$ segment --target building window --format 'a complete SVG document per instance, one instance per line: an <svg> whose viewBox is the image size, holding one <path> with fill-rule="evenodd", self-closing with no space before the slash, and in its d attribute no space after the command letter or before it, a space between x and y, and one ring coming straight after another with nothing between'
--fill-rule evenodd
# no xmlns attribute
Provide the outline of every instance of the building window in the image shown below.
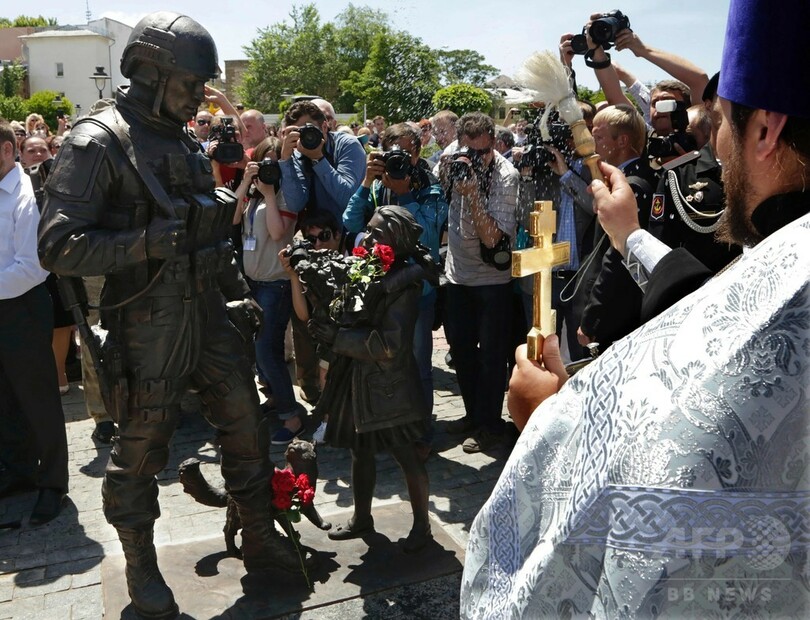
<svg viewBox="0 0 810 620"><path fill-rule="evenodd" d="M56 63L56 76L58 77L62 77L64 76L64 72L63 63Z"/></svg>

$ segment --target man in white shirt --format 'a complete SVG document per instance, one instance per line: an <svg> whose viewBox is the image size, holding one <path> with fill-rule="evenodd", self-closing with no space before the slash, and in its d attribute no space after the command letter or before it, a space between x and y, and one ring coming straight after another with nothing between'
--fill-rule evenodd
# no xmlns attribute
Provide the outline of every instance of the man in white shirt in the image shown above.
<svg viewBox="0 0 810 620"><path fill-rule="evenodd" d="M0 372L4 377L34 438L38 459L37 483L40 489L38 498L30 519L31 525L41 525L58 516L68 488L67 460L68 456L64 417L58 387L55 360L51 346L53 323L52 303L44 283L48 274L40 265L37 253L37 230L39 215L32 184L19 163L14 162L17 152L15 133L7 121L0 119ZM0 479L0 496L20 481Z"/></svg>

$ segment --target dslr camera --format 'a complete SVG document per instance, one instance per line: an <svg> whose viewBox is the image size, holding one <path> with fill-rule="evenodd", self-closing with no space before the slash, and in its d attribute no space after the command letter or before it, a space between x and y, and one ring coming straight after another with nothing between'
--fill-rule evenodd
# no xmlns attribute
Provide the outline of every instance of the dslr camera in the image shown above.
<svg viewBox="0 0 810 620"><path fill-rule="evenodd" d="M588 31L593 42L606 50L610 49L615 43L616 35L622 30L630 28L630 20L619 9L603 14L597 19L592 22ZM571 41L572 49L575 54L586 54L588 50L587 37L585 28L583 28L582 34L574 36Z"/></svg>
<svg viewBox="0 0 810 620"><path fill-rule="evenodd" d="M688 125L688 116L686 104L682 101L670 100L657 101L655 107L658 114L669 114L671 119L672 131L670 135L665 137L650 137L648 141L648 154L654 158L663 158L681 154L676 150L675 145L680 146L686 152L697 150L697 144L693 135L686 132Z"/></svg>
<svg viewBox="0 0 810 620"><path fill-rule="evenodd" d="M314 247L313 244L305 239L295 238L292 245L285 249L284 253L290 260L290 264L293 268L304 260L308 260L310 252L314 251Z"/></svg>
<svg viewBox="0 0 810 620"><path fill-rule="evenodd" d="M565 122L559 119L559 114L555 111L549 116L548 127L551 140L543 140L538 126L539 118L533 123L526 126L525 130L527 137L527 142L517 166L519 169L532 168L533 172L545 168L545 164L553 162L555 157L545 146L552 146L564 153L570 150L569 142L572 135L570 128Z"/></svg>
<svg viewBox="0 0 810 620"><path fill-rule="evenodd" d="M257 177L261 182L270 185L274 185L276 189L280 186L281 180L281 170L278 162L272 160L272 159L267 158L259 163Z"/></svg>
<svg viewBox="0 0 810 620"><path fill-rule="evenodd" d="M220 124L211 128L209 137L211 142L217 142L211 157L220 164L230 164L240 162L244 157L244 149L237 139L233 118L229 117L222 117Z"/></svg>
<svg viewBox="0 0 810 620"><path fill-rule="evenodd" d="M381 159L384 163L385 171L392 179L401 180L407 177L411 171L411 157L409 153L401 149L398 145L393 145L390 150L376 154L375 159Z"/></svg>
<svg viewBox="0 0 810 620"><path fill-rule="evenodd" d="M464 181L474 176L476 170L480 170L483 166L483 160L479 154L465 146L460 148L450 156L449 178L453 181ZM467 158L470 163L462 160L461 158Z"/></svg>
<svg viewBox="0 0 810 620"><path fill-rule="evenodd" d="M300 140L299 140L302 147L309 150L316 149L321 144L324 139L324 135L320 128L311 123L306 123L304 126L299 128Z"/></svg>

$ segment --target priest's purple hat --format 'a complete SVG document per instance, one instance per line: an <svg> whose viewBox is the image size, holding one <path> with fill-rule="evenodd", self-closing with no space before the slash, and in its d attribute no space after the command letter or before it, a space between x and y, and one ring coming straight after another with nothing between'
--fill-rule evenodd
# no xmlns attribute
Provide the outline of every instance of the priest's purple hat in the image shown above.
<svg viewBox="0 0 810 620"><path fill-rule="evenodd" d="M784 113L791 116L810 117L810 44L808 40L810 33L810 0L731 0L721 66L718 94L725 99L750 107Z"/></svg>

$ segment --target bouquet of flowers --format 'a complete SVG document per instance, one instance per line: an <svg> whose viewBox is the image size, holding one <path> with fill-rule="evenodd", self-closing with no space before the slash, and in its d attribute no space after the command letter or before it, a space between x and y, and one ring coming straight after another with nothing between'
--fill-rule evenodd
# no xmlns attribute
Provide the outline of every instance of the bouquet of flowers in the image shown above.
<svg viewBox="0 0 810 620"><path fill-rule="evenodd" d="M383 276L389 271L395 260L395 253L390 246L383 244L376 244L370 252L364 247L358 247L353 250L353 255L348 272L348 281L330 305L330 313L333 319L342 325L356 325L368 320L373 305L372 300L372 294L376 289L376 285Z"/></svg>
<svg viewBox="0 0 810 620"><path fill-rule="evenodd" d="M300 536L294 529L293 524L301 521L301 507L311 505L314 499L315 489L311 486L308 476L302 473L296 477L292 470L276 468L270 481L272 495L271 504L275 512L275 518L279 521L295 546L301 561L301 567L308 586L311 587L299 544Z"/></svg>

